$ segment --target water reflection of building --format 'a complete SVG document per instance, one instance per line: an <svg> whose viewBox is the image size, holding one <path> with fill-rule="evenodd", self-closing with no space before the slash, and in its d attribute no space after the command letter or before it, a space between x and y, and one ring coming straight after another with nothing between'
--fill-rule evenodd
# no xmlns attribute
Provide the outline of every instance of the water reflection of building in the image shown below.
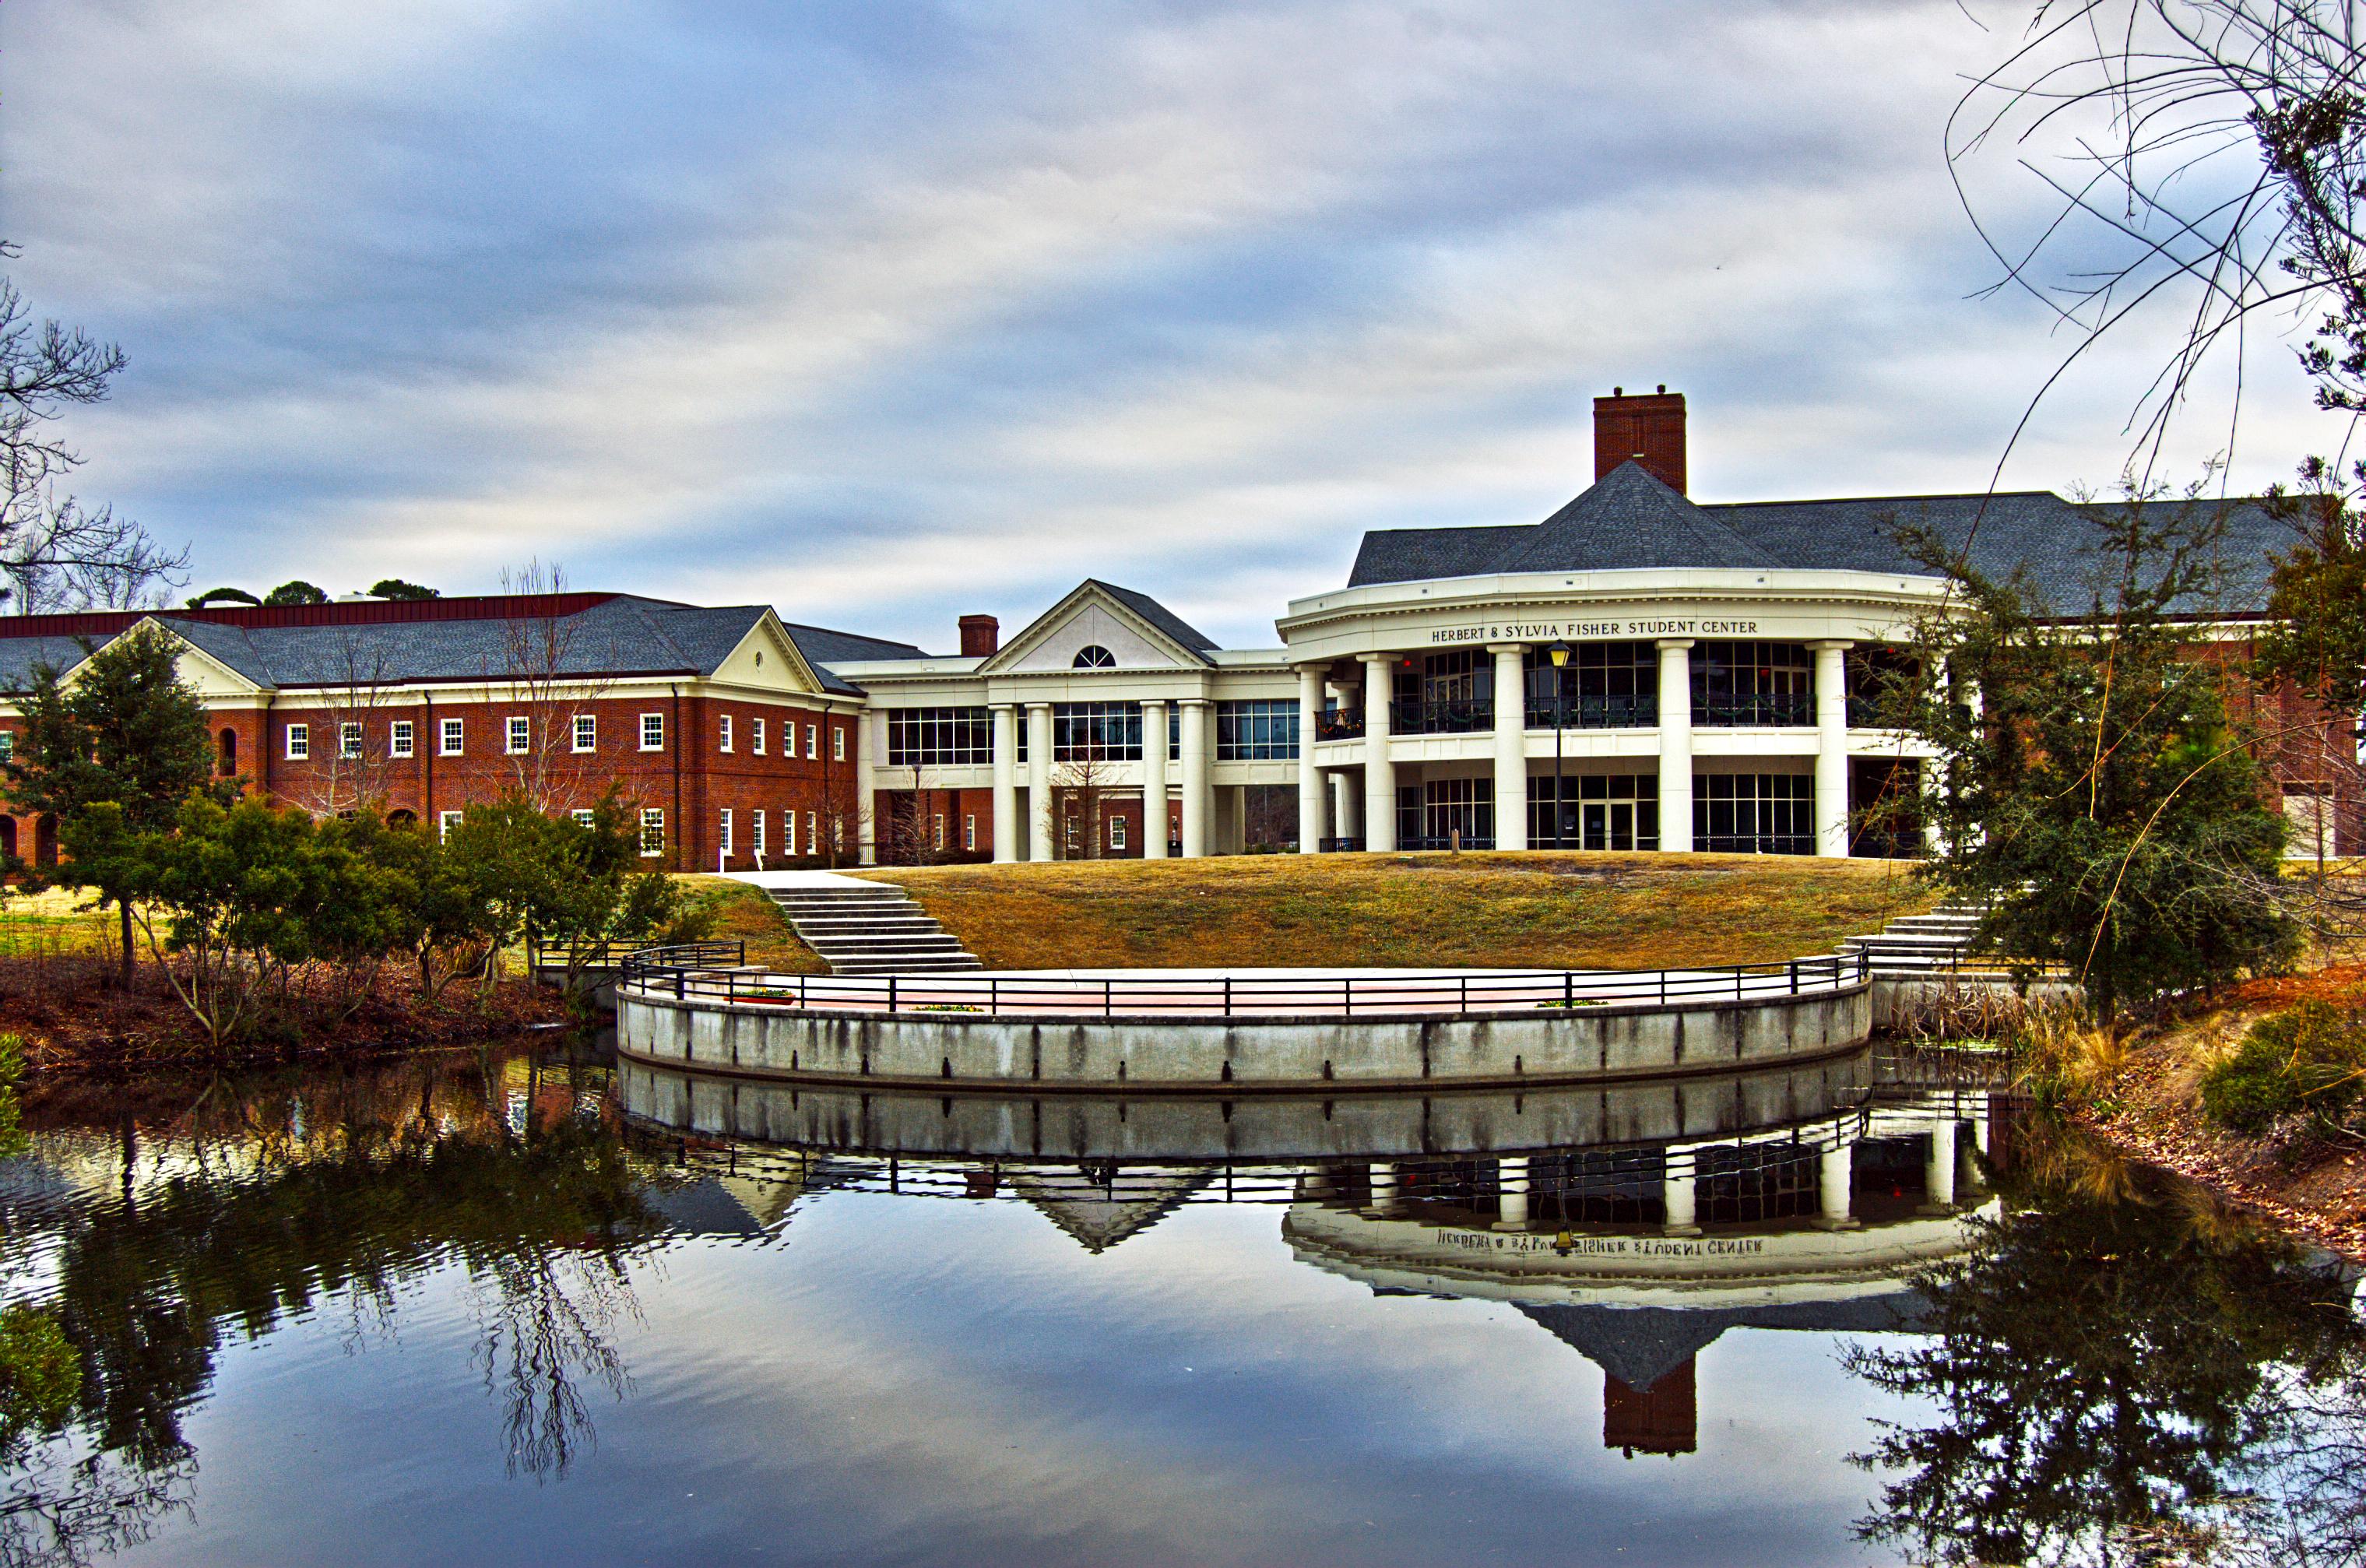
<svg viewBox="0 0 2366 1568"><path fill-rule="evenodd" d="M1304 1178L1282 1230L1298 1258L1385 1292L1504 1301L1605 1371L1605 1444L1632 1452L1690 1453L1696 1444L1696 1356L1731 1327L1864 1333L1913 1328L1922 1307L1910 1276L1966 1248L1968 1217L1990 1210L1976 1156L1990 1147L1991 1106L1985 1091L1889 1091L1869 1106L1815 1122L1710 1142L1334 1167Z"/></svg>

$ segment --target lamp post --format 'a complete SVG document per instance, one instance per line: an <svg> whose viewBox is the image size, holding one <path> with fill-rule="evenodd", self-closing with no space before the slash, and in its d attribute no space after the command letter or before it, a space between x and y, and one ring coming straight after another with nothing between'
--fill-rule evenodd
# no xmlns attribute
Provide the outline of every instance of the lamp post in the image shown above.
<svg viewBox="0 0 2366 1568"><path fill-rule="evenodd" d="M1563 791L1563 730L1565 727L1565 694L1562 674L1572 652L1570 645L1565 640L1555 640L1547 650L1554 676L1555 785L1553 803L1553 841L1556 849L1564 847L1565 804Z"/></svg>

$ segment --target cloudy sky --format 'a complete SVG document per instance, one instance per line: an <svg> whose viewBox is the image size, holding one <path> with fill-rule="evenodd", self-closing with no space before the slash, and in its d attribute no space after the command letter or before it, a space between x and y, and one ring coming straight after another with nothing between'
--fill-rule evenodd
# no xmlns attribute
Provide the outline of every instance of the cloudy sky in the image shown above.
<svg viewBox="0 0 2366 1568"><path fill-rule="evenodd" d="M769 601L796 618L947 645L962 611L1023 621L1085 574L1155 592L1223 642L1266 644L1286 600L1338 584L1367 526L1537 520L1591 478L1590 397L1663 381L1691 398L1693 493L1716 500L1984 489L2026 401L2067 345L2029 302L1975 296L1994 276L1947 182L1940 139L1962 74L1992 62L2025 6L1941 1L1455 4L808 0L10 0L0 11L0 230L25 247L13 273L37 306L120 342L132 357L115 400L71 426L90 460L78 488L195 547L198 587L305 577L340 592L390 574L479 592L531 558L562 562L572 583L714 602ZM2068 380L2004 469L2008 486L2107 485L2125 461L2129 406L2163 343L2133 335ZM2235 480L2255 486L2335 442L2282 345L2256 341ZM2227 442L2223 419L2196 416L2174 460L2185 472ZM1983 187L2003 219L2037 195L2004 161Z"/></svg>

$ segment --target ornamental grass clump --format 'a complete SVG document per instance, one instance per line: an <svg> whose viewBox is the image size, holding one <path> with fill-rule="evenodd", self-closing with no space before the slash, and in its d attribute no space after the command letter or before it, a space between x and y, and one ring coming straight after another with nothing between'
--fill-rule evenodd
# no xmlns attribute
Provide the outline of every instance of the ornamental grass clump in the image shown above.
<svg viewBox="0 0 2366 1568"><path fill-rule="evenodd" d="M2200 1084L2203 1111L2213 1122L2235 1133L2256 1135L2292 1117L2304 1116L2323 1126L2338 1129L2349 1120L2366 1091L2366 1011L2311 1000L2254 1023L2234 1051L2206 1070Z"/></svg>

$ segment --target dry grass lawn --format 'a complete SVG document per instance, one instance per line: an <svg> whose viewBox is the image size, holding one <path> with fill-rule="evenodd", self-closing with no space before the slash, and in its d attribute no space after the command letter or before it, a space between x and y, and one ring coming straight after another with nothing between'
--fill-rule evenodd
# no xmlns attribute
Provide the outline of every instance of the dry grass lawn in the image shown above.
<svg viewBox="0 0 2366 1568"><path fill-rule="evenodd" d="M1936 901L1897 863L1752 857L1477 852L1461 854L1290 855L881 869L864 874L902 886L991 968L1371 964L1651 968L1778 960L1830 951L1838 942Z"/></svg>
<svg viewBox="0 0 2366 1568"><path fill-rule="evenodd" d="M783 910L763 890L732 879L707 874L685 874L676 875L693 897L711 910L714 917L713 937L745 941L749 962L780 973L828 973L828 965L797 938Z"/></svg>

